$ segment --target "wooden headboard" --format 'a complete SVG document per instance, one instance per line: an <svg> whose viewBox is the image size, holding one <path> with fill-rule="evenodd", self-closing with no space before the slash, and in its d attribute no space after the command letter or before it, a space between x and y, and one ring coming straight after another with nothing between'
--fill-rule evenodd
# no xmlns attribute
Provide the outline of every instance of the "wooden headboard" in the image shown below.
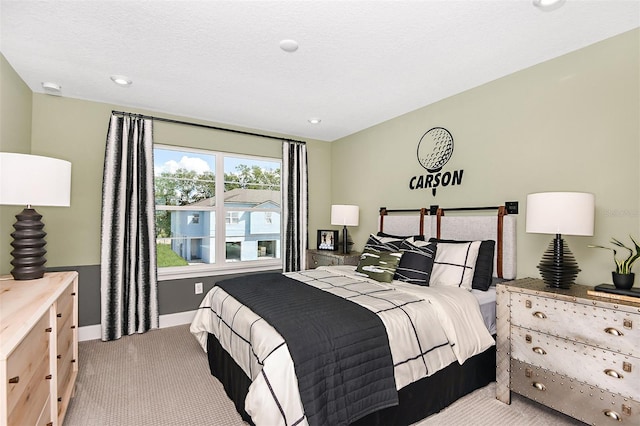
<svg viewBox="0 0 640 426"><path fill-rule="evenodd" d="M506 206L482 207L441 208L433 205L431 208L408 209L389 209L383 206L379 211L379 231L388 234L399 236L414 236L421 235L427 240L431 238L458 240L492 240L497 241L494 256L494 276L498 278L515 279L517 271L516 266L516 216L509 213ZM485 211L486 215L468 214L469 211ZM461 215L449 214L453 212L467 212ZM517 207L513 211L517 212Z"/></svg>

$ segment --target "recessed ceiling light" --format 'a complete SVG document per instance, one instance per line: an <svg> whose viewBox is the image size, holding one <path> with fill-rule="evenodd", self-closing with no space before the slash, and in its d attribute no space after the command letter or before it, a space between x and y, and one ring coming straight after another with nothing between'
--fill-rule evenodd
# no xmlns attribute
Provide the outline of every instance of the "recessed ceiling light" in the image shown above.
<svg viewBox="0 0 640 426"><path fill-rule="evenodd" d="M280 42L280 48L285 51L290 53L294 52L298 49L299 45L298 44L295 40L286 39L281 41Z"/></svg>
<svg viewBox="0 0 640 426"><path fill-rule="evenodd" d="M61 93L61 87L59 84L52 82L42 82L41 84L45 92L45 93L53 95L60 95Z"/></svg>
<svg viewBox="0 0 640 426"><path fill-rule="evenodd" d="M533 0L533 5L543 11L552 11L557 9L561 7L565 4L566 0Z"/></svg>
<svg viewBox="0 0 640 426"><path fill-rule="evenodd" d="M121 75L113 75L109 78L115 83L122 86L128 86L132 84L132 80L125 76Z"/></svg>
<svg viewBox="0 0 640 426"><path fill-rule="evenodd" d="M307 121L310 123L316 125L314 124L319 124L321 123L321 119L319 118L311 118Z"/></svg>

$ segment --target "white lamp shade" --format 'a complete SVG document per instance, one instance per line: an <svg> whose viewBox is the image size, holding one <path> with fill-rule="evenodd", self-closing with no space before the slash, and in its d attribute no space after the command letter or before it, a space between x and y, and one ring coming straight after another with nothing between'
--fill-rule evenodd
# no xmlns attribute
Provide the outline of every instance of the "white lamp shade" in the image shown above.
<svg viewBox="0 0 640 426"><path fill-rule="evenodd" d="M531 233L558 234L584 236L592 236L594 232L595 197L592 193L570 192L546 192L527 195L526 216L526 232Z"/></svg>
<svg viewBox="0 0 640 426"><path fill-rule="evenodd" d="M34 155L0 152L0 205L70 206L71 168L71 163L67 161L58 159Z"/></svg>
<svg viewBox="0 0 640 426"><path fill-rule="evenodd" d="M359 207L354 205L331 205L331 225L356 226L359 224Z"/></svg>

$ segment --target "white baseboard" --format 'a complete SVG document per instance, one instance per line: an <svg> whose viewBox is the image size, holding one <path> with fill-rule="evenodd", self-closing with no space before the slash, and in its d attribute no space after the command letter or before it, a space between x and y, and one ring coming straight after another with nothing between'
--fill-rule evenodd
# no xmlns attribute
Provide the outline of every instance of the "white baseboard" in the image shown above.
<svg viewBox="0 0 640 426"><path fill-rule="evenodd" d="M166 328L191 323L197 310L190 311L171 314L160 315L159 320L159 328ZM78 332L78 340L83 341L101 339L101 325L95 325L79 327Z"/></svg>

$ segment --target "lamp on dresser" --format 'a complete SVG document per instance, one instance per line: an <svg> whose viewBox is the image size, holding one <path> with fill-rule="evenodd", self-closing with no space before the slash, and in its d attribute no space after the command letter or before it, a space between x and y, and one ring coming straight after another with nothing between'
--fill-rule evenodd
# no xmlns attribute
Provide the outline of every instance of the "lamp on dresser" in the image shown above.
<svg viewBox="0 0 640 426"><path fill-rule="evenodd" d="M14 266L11 272L15 280L30 280L44 277L46 258L44 223L41 221L42 217L32 206L70 206L71 162L53 158L34 155L0 152L0 205L19 205L26 206L23 211L16 215L17 222L13 226L15 230L11 235L13 238L11 254L13 258L10 263Z"/></svg>
<svg viewBox="0 0 640 426"><path fill-rule="evenodd" d="M358 226L359 222L359 207L354 205L332 205L331 210L331 225L342 225L343 227L342 237L343 245L343 253L345 254L349 253L348 246L348 237L347 226Z"/></svg>
<svg viewBox="0 0 640 426"><path fill-rule="evenodd" d="M577 263L566 242L562 239L562 235L592 236L594 231L595 194L579 192L545 192L527 195L526 218L526 233L534 233L555 234L555 238L550 244L538 266L544 283L548 286L558 288L569 288L574 282L580 270Z"/></svg>

